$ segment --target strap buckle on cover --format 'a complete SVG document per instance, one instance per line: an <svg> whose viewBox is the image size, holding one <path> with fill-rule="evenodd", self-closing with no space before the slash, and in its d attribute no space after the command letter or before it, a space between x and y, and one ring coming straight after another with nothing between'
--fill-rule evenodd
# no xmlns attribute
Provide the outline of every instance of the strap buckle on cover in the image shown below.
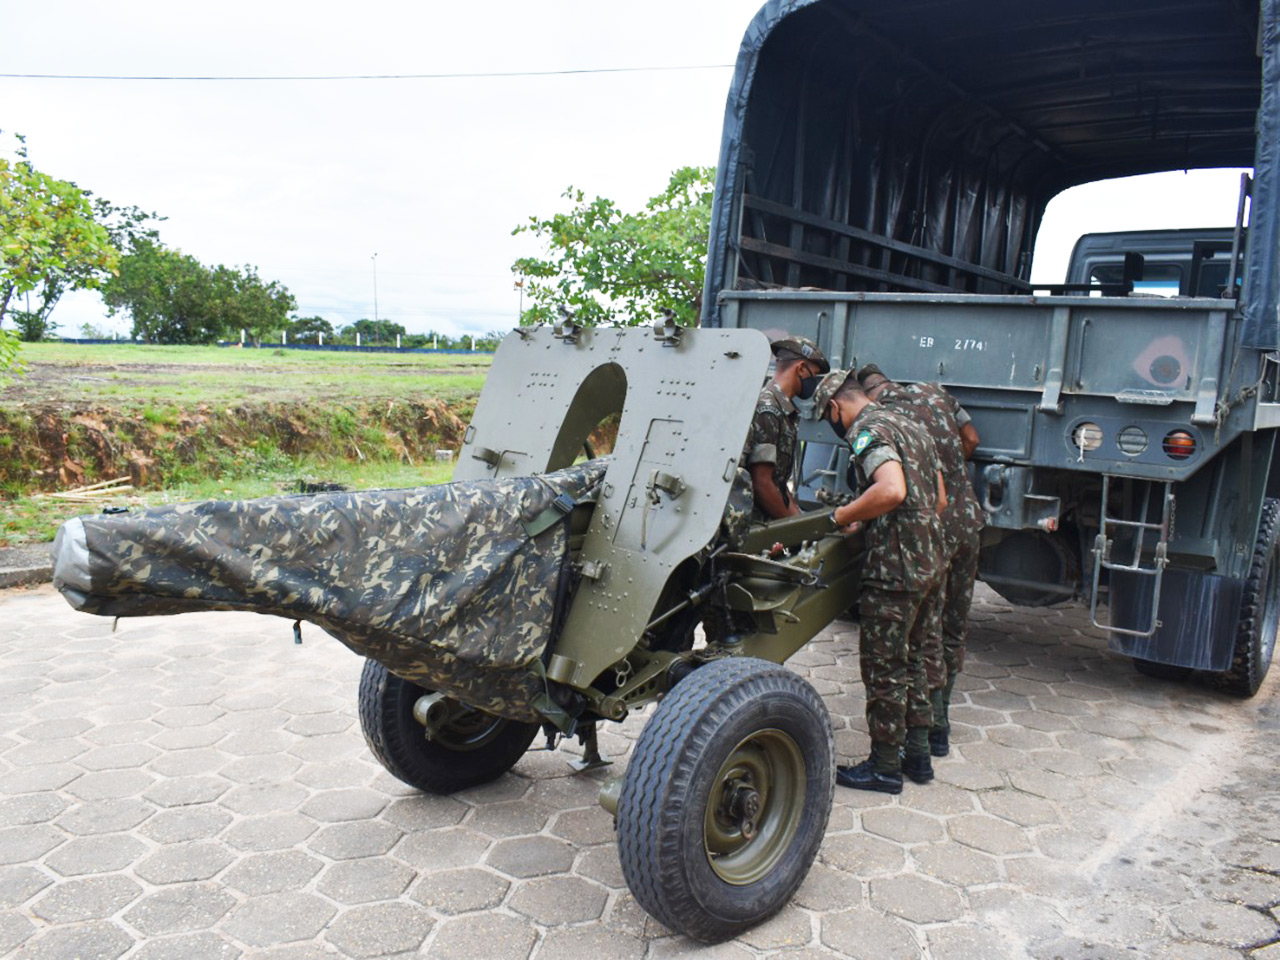
<svg viewBox="0 0 1280 960"><path fill-rule="evenodd" d="M560 493L550 505L534 517L524 523L526 534L531 538L535 538L553 526L570 513L576 505L576 500L567 494Z"/></svg>

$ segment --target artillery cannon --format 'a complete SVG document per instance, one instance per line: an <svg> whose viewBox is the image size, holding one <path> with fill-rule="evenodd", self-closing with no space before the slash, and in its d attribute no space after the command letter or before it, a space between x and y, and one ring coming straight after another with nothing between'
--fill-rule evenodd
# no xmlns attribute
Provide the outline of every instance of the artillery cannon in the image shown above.
<svg viewBox="0 0 1280 960"><path fill-rule="evenodd" d="M443 794L500 777L520 759L541 729L549 738L579 735L585 746L582 768L599 765L595 727L657 702L621 778L604 784L600 801L615 817L623 874L640 904L671 929L705 941L723 941L785 905L808 871L825 831L833 792L834 745L827 711L810 684L780 664L846 608L857 587L858 541L835 533L825 512L752 526L750 492L738 463L769 354L767 338L753 330L582 329L568 323L510 334L497 354L460 453L454 483L437 488L328 494L158 508L138 514L81 518L64 525L55 548L55 583L78 610L117 617L206 609L242 609L315 622L365 658L358 709L369 748L393 775L422 790ZM613 413L621 415L613 455L577 463L592 429Z"/></svg>

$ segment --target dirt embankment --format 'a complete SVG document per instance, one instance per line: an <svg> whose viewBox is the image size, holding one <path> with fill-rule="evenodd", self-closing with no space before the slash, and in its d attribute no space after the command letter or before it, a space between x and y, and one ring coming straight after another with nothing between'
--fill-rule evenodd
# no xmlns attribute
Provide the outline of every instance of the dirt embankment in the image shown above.
<svg viewBox="0 0 1280 960"><path fill-rule="evenodd" d="M455 409L438 400L379 399L336 405L289 403L247 404L221 408L203 404L190 411L129 410L98 406L26 405L0 410L0 489L10 495L75 487L95 479L128 475L136 487L161 487L191 472L222 472L278 456L417 461L430 459L437 449L457 449L472 409Z"/></svg>

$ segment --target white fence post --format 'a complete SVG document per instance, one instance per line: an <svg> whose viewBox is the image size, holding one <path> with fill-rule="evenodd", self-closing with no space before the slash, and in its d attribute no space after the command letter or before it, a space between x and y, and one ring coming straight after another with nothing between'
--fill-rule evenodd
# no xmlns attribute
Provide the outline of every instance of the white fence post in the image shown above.
<svg viewBox="0 0 1280 960"><path fill-rule="evenodd" d="M396 348L399 349L401 348L401 335L397 333L396 338Z"/></svg>
<svg viewBox="0 0 1280 960"><path fill-rule="evenodd" d="M361 336L359 330L356 333L356 345L358 348L361 344Z"/></svg>
<svg viewBox="0 0 1280 960"><path fill-rule="evenodd" d="M318 331L318 344L322 346L324 342L324 336L323 331Z"/></svg>
<svg viewBox="0 0 1280 960"><path fill-rule="evenodd" d="M246 331L241 327L240 334L240 344L243 348L246 338Z"/></svg>

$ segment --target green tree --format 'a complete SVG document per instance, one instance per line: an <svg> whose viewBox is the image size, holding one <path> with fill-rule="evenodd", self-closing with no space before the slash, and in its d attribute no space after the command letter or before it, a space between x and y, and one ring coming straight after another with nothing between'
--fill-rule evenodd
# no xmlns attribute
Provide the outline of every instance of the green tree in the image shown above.
<svg viewBox="0 0 1280 960"><path fill-rule="evenodd" d="M281 331L287 328L289 313L297 308L296 300L284 285L277 281L263 281L258 275L255 266L246 265L241 269L219 266L210 273L214 300L214 308L219 314L223 328L233 335L243 328L257 345L264 340L277 340Z"/></svg>
<svg viewBox="0 0 1280 960"><path fill-rule="evenodd" d="M251 265L241 269L223 266L209 268L190 255L170 249L149 238L135 238L130 253L122 258L118 274L103 285L103 298L111 315L124 311L132 318L132 336L154 344L209 343L224 337L236 337L242 328L259 341L280 331L288 321L288 313L297 307L294 298L279 281L264 282Z"/></svg>
<svg viewBox="0 0 1280 960"><path fill-rule="evenodd" d="M334 335L334 329L328 320L319 316L309 317L292 317L287 320L286 329L290 342L318 342L319 337L322 333L325 339L332 342Z"/></svg>
<svg viewBox="0 0 1280 960"><path fill-rule="evenodd" d="M367 346L377 344L394 344L397 335L405 336L406 331L403 325L384 319L375 321L363 318L340 329L339 335L343 342L354 344L356 333L360 334L361 345Z"/></svg>
<svg viewBox="0 0 1280 960"><path fill-rule="evenodd" d="M37 292L38 310L24 310L24 332L38 339L48 331L49 296L55 304L64 290L97 287L103 277L116 269L120 257L105 226L98 222L88 194L69 181L61 181L36 169L28 159L24 138L18 136L12 159L0 155L0 324L16 303L15 298ZM0 332L0 370L15 363L16 351L9 333Z"/></svg>
<svg viewBox="0 0 1280 960"><path fill-rule="evenodd" d="M523 279L527 305L520 320L525 324L554 322L561 307L572 311L579 322L589 324L612 323L631 325L654 323L669 308L680 323L695 325L699 318L715 170L709 167L684 167L672 173L667 188L636 213L623 213L612 200L600 197L588 200L582 191L570 187L563 196L573 202L570 211L544 219L532 217L512 233L531 233L544 243L546 256L518 258L511 270Z"/></svg>

